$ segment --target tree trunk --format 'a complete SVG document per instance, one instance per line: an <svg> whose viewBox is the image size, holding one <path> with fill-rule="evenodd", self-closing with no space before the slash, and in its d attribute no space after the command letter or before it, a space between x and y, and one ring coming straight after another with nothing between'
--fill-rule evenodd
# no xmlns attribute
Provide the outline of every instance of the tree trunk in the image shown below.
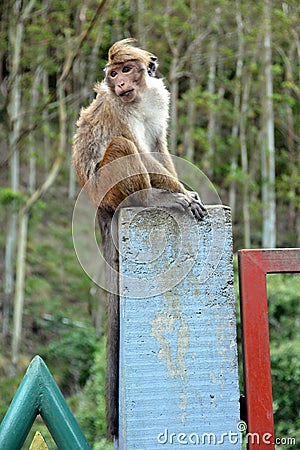
<svg viewBox="0 0 300 450"><path fill-rule="evenodd" d="M36 187L36 147L35 134L33 130L29 135L29 192L33 193ZM39 66L35 71L34 79L32 87L31 99L31 103L32 113L30 118L31 124L30 122L29 127L34 127L36 119L35 112L38 106L39 100L39 89L42 78L42 71Z"/></svg>
<svg viewBox="0 0 300 450"><path fill-rule="evenodd" d="M12 155L10 160L11 188L13 192L17 193L19 189L19 158L18 139L20 134L21 124L21 99L20 76L20 68L21 48L24 29L24 23L21 19L21 2L15 2L14 6L10 11L9 29L8 33L9 37L9 48L11 53L10 70L10 74L8 82L7 105L7 113L9 125L9 136L8 140L9 148L9 153ZM16 248L17 230L17 222L16 201L13 201L9 211L9 215L6 240L5 259L4 290L3 315L3 337L6 338L8 331L8 323L11 307L14 285L14 265Z"/></svg>
<svg viewBox="0 0 300 450"><path fill-rule="evenodd" d="M67 120L65 104L63 83L58 80L58 95L59 123L59 133L60 137L57 157L56 158L50 171L43 185L34 192L28 200L26 204L22 209L19 214L18 249L17 254L16 277L16 285L14 301L13 331L12 346L12 360L13 364L17 364L19 355L19 350L22 331L22 325L24 301L25 274L26 254L28 219L29 213L32 207L41 196L48 190L55 180L60 168L62 160L62 156L66 149L67 136L66 131L66 118Z"/></svg>
<svg viewBox="0 0 300 450"><path fill-rule="evenodd" d="M195 140L193 135L197 119L196 111L197 112L195 99L197 95L196 91L199 83L199 74L201 71L202 43L206 34L206 32L199 36L198 23L198 17L200 13L198 0L190 0L191 19L193 34L198 37L196 45L189 58L191 62L190 64L189 85L189 94L187 108L187 122L184 134L184 154L187 158L189 160L193 162L195 158Z"/></svg>
<svg viewBox="0 0 300 450"><path fill-rule="evenodd" d="M233 123L231 132L232 144L234 146L233 151L233 155L231 159L230 166L231 179L229 189L229 205L231 209L231 212L233 223L235 219L236 197L236 183L235 179L237 167L238 166L237 159L237 154L235 150L235 143L238 137L239 129L239 117L241 98L241 79L243 67L244 51L244 40L243 29L244 27L240 7L240 0L236 0L236 19L238 39L238 47L235 79L236 81L234 95L234 101L233 108L234 112Z"/></svg>
<svg viewBox="0 0 300 450"><path fill-rule="evenodd" d="M215 152L215 135L216 115L214 105L215 87L216 65L216 39L214 36L211 46L209 58L209 66L208 85L208 89L210 101L211 106L209 111L207 136L208 142L207 167L207 173L210 178L213 174L213 160Z"/></svg>
<svg viewBox="0 0 300 450"><path fill-rule="evenodd" d="M13 324L12 349L12 362L15 366L18 361L19 349L21 337L22 329L22 323L24 300L24 286L25 278L26 256L27 235L28 227L28 211L26 212L21 212L19 216L19 227L17 244L18 244L17 260L16 265L16 283L15 292Z"/></svg>
<svg viewBox="0 0 300 450"><path fill-rule="evenodd" d="M170 151L172 154L176 154L177 148L177 134L178 112L178 106L177 106L179 91L179 85L178 81L177 70L179 63L179 59L176 51L173 52L176 53L172 55L172 58L170 72L171 96L170 115Z"/></svg>
<svg viewBox="0 0 300 450"><path fill-rule="evenodd" d="M214 99L216 91L216 85L217 57L217 50L218 40L216 32L217 32L219 26L220 18L221 8L216 8L215 15L215 22L214 26L215 28L214 34L212 38L210 51L209 56L209 65L208 84L207 88L209 93L211 107L209 111L208 126L208 132L207 134L208 138L207 173L209 177L213 176L213 164L215 152L216 119L216 114L215 101Z"/></svg>
<svg viewBox="0 0 300 450"><path fill-rule="evenodd" d="M28 219L31 208L38 200L51 186L55 180L59 171L62 162L61 147L59 147L58 153L59 153L54 162L50 172L47 178L41 187L36 190L31 196L24 207L22 209L19 214L18 246L16 270L16 284L14 300L13 330L12 345L12 360L13 364L17 364L19 355L20 339L21 340L24 299L25 277L26 253L27 239ZM63 127L66 126L64 122Z"/></svg>
<svg viewBox="0 0 300 450"><path fill-rule="evenodd" d="M296 136L295 123L295 119L293 109L290 103L286 102L285 109L286 107L286 115L284 119L286 121L287 131L287 146L289 157L288 175L290 176L291 182L289 186L289 219L286 227L291 235L295 229L297 235L297 218L299 214L296 200L299 190L297 180L299 176L299 163L298 159L299 151L295 148L298 144L298 140ZM280 48L279 51L283 59L285 67L285 83L284 91L286 96L292 98L293 96L293 91L291 87L294 83L293 79L294 61L297 61L299 65L299 36L296 30L293 30L293 42L292 40L287 56L284 50ZM289 19L289 8L287 3L283 1L282 8L287 18Z"/></svg>
<svg viewBox="0 0 300 450"><path fill-rule="evenodd" d="M197 81L193 75L194 71L194 68L192 68L192 72L189 81L189 88L190 94L188 99L187 110L187 121L186 128L184 134L184 154L189 161L193 162L195 153L195 147L193 135L196 119L196 108L195 99L193 94L197 87Z"/></svg>
<svg viewBox="0 0 300 450"><path fill-rule="evenodd" d="M146 44L145 39L146 32L145 34L145 23L144 19L145 11L145 1L143 0L137 0L137 9L136 13L137 21L137 35L138 41L141 47L145 48Z"/></svg>
<svg viewBox="0 0 300 450"><path fill-rule="evenodd" d="M262 244L264 248L274 248L276 245L276 205L275 182L275 154L274 131L274 123L273 102L272 98L273 94L272 61L271 39L272 35L271 26L271 4L270 0L265 0L264 7L265 31L263 51L264 63L264 74L263 121L263 135L261 152L262 160L262 204L263 223Z"/></svg>
<svg viewBox="0 0 300 450"><path fill-rule="evenodd" d="M250 88L251 81L250 72L246 76L243 84L243 91L241 107L240 120L239 126L240 130L240 142L241 160L243 177L242 182L242 199L243 209L244 231L244 248L251 248L251 230L250 223L249 200L249 183L250 177L248 165L248 161L247 140L246 131L247 117Z"/></svg>
<svg viewBox="0 0 300 450"><path fill-rule="evenodd" d="M47 173L49 169L50 163L50 135L49 131L48 126L44 126L43 131L43 156L45 172ZM49 95L49 85L48 74L45 69L43 72L43 97L48 99ZM48 124L48 119L49 111L48 107L45 107L42 114L43 122L45 125Z"/></svg>

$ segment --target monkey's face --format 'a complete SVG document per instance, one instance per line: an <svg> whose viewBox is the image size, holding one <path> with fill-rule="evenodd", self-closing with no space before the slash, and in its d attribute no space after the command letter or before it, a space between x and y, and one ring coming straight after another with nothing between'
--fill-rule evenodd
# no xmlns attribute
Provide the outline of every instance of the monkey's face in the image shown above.
<svg viewBox="0 0 300 450"><path fill-rule="evenodd" d="M107 67L106 79L107 83L122 102L127 103L133 102L137 100L141 97L142 90L144 77L148 75L146 71L142 66L138 64L134 61L129 61L122 64L115 65Z"/></svg>

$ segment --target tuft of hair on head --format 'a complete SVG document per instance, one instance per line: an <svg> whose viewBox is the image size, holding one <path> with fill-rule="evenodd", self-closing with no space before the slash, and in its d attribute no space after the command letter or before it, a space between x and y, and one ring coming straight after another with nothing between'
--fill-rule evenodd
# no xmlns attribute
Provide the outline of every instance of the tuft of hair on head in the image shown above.
<svg viewBox="0 0 300 450"><path fill-rule="evenodd" d="M157 66L157 60L156 56L149 52L145 50L139 48L132 45L137 40L133 38L127 38L122 40L118 41L111 46L108 53L108 62L106 68L112 65L121 64L127 61L131 61L136 60L143 62L147 67L152 63L156 62L155 67Z"/></svg>

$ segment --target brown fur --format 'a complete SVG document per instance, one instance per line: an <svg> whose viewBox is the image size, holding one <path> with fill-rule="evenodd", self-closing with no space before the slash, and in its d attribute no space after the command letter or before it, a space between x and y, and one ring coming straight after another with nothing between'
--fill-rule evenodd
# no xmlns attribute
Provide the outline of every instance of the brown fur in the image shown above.
<svg viewBox="0 0 300 450"><path fill-rule="evenodd" d="M97 96L89 106L81 111L73 146L73 162L80 183L85 189L98 211L98 218L102 236L104 255L110 265L118 273L118 253L111 237L111 227L113 216L119 205L133 193L142 192L139 200L142 204L151 201L151 187L174 193L170 196L159 197L170 206L181 207L188 210L198 218L203 216L204 208L196 194L187 191L179 181L167 147L166 138L168 118L169 95L162 80L153 77L153 55L147 51L131 46L132 40L127 39L114 44L109 51L109 58L105 80L95 86ZM107 405L108 434L116 437L118 433L118 366L119 328L118 295L110 293L109 285L116 289L119 283L114 272L108 270L107 280ZM114 184L111 189L107 189L113 177L118 177L121 181ZM130 163L125 164L121 159L126 156L130 157ZM128 66L130 60L130 73L123 69ZM111 76L111 65L114 71Z"/></svg>
<svg viewBox="0 0 300 450"><path fill-rule="evenodd" d="M123 63L132 60L141 61L146 67L150 57L155 56L147 51L132 46L131 44L135 42L135 39L131 38L127 38L117 42L109 49L108 56L108 62L107 66Z"/></svg>

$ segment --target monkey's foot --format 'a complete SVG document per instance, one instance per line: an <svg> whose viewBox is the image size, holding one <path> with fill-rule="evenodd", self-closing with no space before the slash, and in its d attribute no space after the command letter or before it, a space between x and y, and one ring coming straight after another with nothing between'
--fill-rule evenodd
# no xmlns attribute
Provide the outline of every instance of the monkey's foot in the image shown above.
<svg viewBox="0 0 300 450"><path fill-rule="evenodd" d="M189 206L190 209L195 218L199 220L202 220L207 213L207 210L205 206L201 200L197 192L196 192L193 191L188 193L191 195L192 200Z"/></svg>
<svg viewBox="0 0 300 450"><path fill-rule="evenodd" d="M194 217L198 220L202 220L207 213L206 209L196 192L188 192L188 196L182 193L175 192L171 192L166 190L155 189L152 193L150 202L149 203L150 205L158 207L175 208L184 212L188 212Z"/></svg>

